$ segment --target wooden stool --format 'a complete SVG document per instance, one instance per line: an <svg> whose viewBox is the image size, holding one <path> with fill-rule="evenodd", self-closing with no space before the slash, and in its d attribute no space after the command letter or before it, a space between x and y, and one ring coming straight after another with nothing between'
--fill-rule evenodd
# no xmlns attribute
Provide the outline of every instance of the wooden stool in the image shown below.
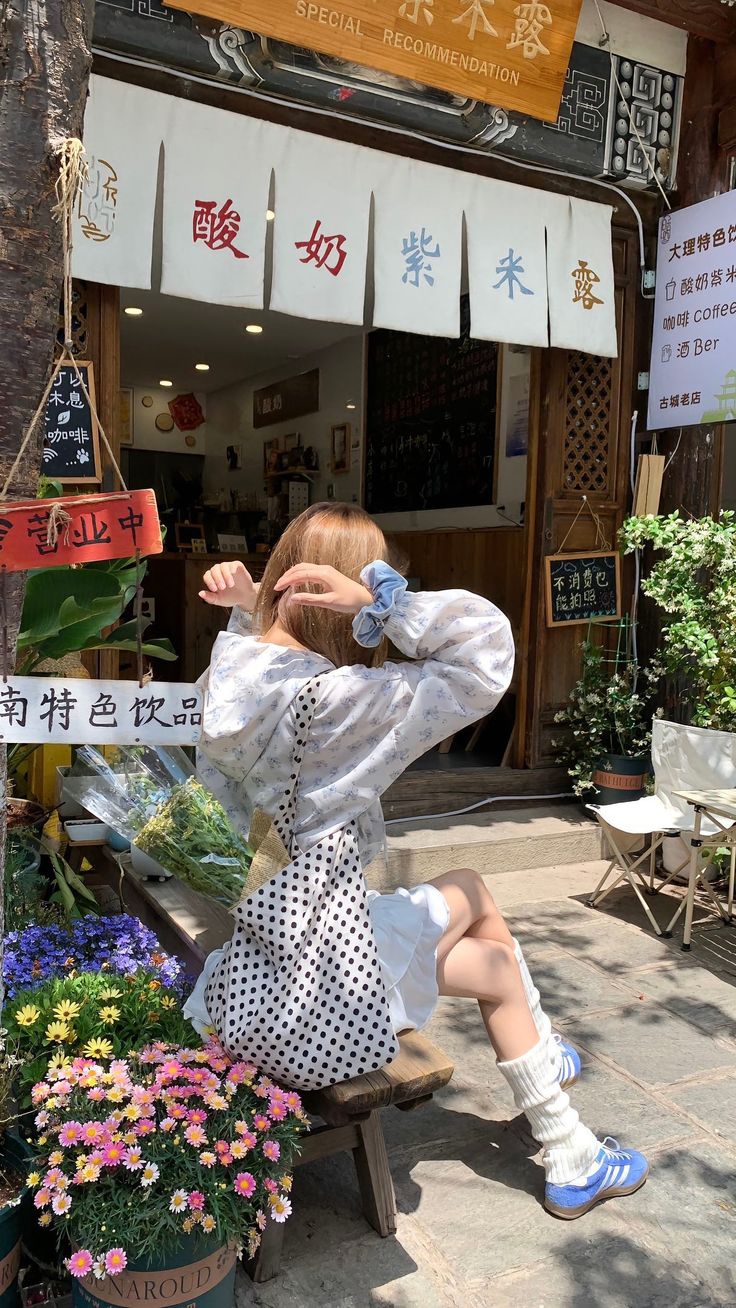
<svg viewBox="0 0 736 1308"><path fill-rule="evenodd" d="M379 1110L392 1104L404 1112L429 1101L435 1091L448 1084L455 1069L440 1049L416 1031L400 1038L400 1052L392 1063L379 1071L365 1074L322 1091L310 1092L304 1096L305 1107L310 1114L321 1119L325 1125L314 1127L304 1136L297 1166L345 1151L352 1151L366 1219L383 1238L396 1232L396 1203ZM280 1266L285 1225L269 1221L256 1256L249 1268L253 1281L261 1283L276 1277Z"/></svg>

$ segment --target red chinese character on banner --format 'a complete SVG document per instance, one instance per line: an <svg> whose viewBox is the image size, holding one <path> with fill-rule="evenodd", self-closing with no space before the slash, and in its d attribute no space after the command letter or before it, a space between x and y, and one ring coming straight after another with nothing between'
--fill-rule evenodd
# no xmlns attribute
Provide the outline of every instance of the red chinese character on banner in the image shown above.
<svg viewBox="0 0 736 1308"><path fill-rule="evenodd" d="M317 268L325 267L333 276L338 276L347 258L347 251L345 247L346 236L340 234L326 235L321 231L321 219L315 221L310 238L305 241L295 243L296 248L305 250L305 254L299 259L303 263L314 262Z"/></svg>
<svg viewBox="0 0 736 1308"><path fill-rule="evenodd" d="M241 222L241 216L234 207L231 199L227 199L218 210L216 201L196 200L193 215L193 243L201 241L213 251L228 249L237 259L250 258L246 253L236 248L234 242L239 233Z"/></svg>

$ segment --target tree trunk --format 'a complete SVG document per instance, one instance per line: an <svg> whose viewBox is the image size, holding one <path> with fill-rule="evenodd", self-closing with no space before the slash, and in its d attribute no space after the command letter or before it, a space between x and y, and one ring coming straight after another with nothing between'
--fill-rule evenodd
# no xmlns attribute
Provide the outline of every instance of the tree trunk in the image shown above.
<svg viewBox="0 0 736 1308"><path fill-rule="evenodd" d="M50 374L58 326L62 271L61 226L52 216L58 167L53 143L68 136L80 137L91 62L91 40L94 0L0 0L0 486L4 483ZM0 577L0 602L4 598L9 672L13 665L25 580L21 573ZM34 496L40 467L40 431L29 447L8 491L12 497ZM4 906L7 757L4 746L0 751L0 959L4 932Z"/></svg>

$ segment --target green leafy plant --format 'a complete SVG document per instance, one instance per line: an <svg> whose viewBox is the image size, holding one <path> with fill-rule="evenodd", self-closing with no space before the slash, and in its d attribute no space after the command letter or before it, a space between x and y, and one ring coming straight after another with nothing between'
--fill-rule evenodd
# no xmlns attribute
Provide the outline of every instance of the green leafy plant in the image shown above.
<svg viewBox="0 0 736 1308"><path fill-rule="evenodd" d="M567 765L575 793L582 798L595 790L593 776L608 754L634 759L647 754L651 743L651 711L647 693L639 693L640 670L634 663L624 659L609 659L601 648L590 638L582 644L582 675L571 691L567 706L555 715L555 722L568 729L565 737L553 742L559 761Z"/></svg>
<svg viewBox="0 0 736 1308"><path fill-rule="evenodd" d="M68 654L92 650L137 651L135 620L126 622L104 635L105 631L118 621L135 594L137 586L145 574L145 562L137 566L133 559L89 563L79 567L57 567L29 572L18 641L17 673L28 676L44 660L61 658ZM171 661L177 656L169 640L164 639L144 642L143 652L146 656Z"/></svg>
<svg viewBox="0 0 736 1308"><path fill-rule="evenodd" d="M687 708L692 725L730 731L736 730L736 514L728 511L715 518L685 519L679 514L628 519L620 531L620 542L626 554L650 544L658 557L642 583L643 593L657 604L665 616L659 649L651 668L651 677L681 676L686 684Z"/></svg>

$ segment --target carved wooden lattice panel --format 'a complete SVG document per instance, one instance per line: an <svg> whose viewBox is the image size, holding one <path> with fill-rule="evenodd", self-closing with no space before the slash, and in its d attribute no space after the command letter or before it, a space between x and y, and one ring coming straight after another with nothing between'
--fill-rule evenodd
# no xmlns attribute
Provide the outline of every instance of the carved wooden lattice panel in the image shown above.
<svg viewBox="0 0 736 1308"><path fill-rule="evenodd" d="M610 468L611 410L613 377L612 360L577 352L570 352L568 358L567 380L565 399L565 428L563 446L563 493L608 494L610 487Z"/></svg>
<svg viewBox="0 0 736 1308"><path fill-rule="evenodd" d="M72 330L73 352L76 357L88 360L90 347L89 336L89 319L88 290L86 282L74 279L72 286ZM60 305L57 338L59 344L64 345L64 330L63 305Z"/></svg>

